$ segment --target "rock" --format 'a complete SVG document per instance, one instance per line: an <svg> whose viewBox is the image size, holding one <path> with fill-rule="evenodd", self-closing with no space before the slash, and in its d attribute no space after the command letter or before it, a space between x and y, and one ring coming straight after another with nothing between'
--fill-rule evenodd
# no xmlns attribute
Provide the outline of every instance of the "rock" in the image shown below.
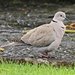
<svg viewBox="0 0 75 75"><path fill-rule="evenodd" d="M5 19L5 15L1 14L3 15L0 15L0 20L4 20Z"/></svg>
<svg viewBox="0 0 75 75"><path fill-rule="evenodd" d="M25 61L29 63L33 63L33 60L30 58L25 58Z"/></svg>
<svg viewBox="0 0 75 75"><path fill-rule="evenodd" d="M4 48L0 48L0 52L3 52L5 49Z"/></svg>
<svg viewBox="0 0 75 75"><path fill-rule="evenodd" d="M17 20L17 23L21 25L25 25L25 21L24 17L20 16L19 16Z"/></svg>
<svg viewBox="0 0 75 75"><path fill-rule="evenodd" d="M37 59L38 64L43 64L41 63L46 64L48 65L50 63L46 60L42 59L39 59L41 58Z"/></svg>

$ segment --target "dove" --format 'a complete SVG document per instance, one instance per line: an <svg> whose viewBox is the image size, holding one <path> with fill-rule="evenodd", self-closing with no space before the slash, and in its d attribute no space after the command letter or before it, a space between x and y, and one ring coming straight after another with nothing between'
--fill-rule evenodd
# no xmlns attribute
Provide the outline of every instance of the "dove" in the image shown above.
<svg viewBox="0 0 75 75"><path fill-rule="evenodd" d="M56 12L51 22L47 24L44 24L33 29L28 32L21 37L21 39L24 43L29 44L36 47L41 47L43 49L47 49L48 50L53 49L57 49L61 43L61 41L65 32L66 28L66 27L63 22L66 18L66 14L64 12L60 11Z"/></svg>

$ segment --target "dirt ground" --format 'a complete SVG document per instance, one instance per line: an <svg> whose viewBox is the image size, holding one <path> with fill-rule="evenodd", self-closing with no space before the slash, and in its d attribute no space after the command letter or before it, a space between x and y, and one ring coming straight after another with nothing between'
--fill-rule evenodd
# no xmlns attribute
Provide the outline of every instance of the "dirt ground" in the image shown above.
<svg viewBox="0 0 75 75"><path fill-rule="evenodd" d="M17 13L15 12L17 11L11 11L13 12L9 11L6 12L2 11L0 13L0 46L4 48L4 50L2 51L0 51L0 56L1 60L3 58L9 60L7 59L14 60L27 61L35 63L41 63L39 62L46 63L50 63L52 62L53 64L57 64L57 62L59 62L64 63L62 62L69 63L74 63L75 61L75 33L65 33L64 37L63 38L62 42L59 49L58 50L54 50L48 53L47 57L43 57L45 56L43 55L42 54L37 52L38 47L35 47L22 43L20 39L23 34L24 31L27 32L27 29L30 29L40 25L40 24L49 23L51 21L53 14L57 11L61 9L66 11L68 13L67 15L69 19L73 22L75 21L75 15L74 17L75 11L75 9L71 8L68 6L67 6L64 8L63 8L59 6L58 5L56 9L54 4L55 11L50 10L50 9L51 8L47 9L50 5L47 7L42 8L42 5L41 8L38 7L31 10L30 11L30 7L25 9L24 8L22 9L17 10L21 12ZM12 45L6 46L7 44L11 44L9 43L13 43ZM66 9L68 8L69 10ZM47 17L52 17L50 18ZM24 29L25 26L25 31ZM73 6L74 8L74 5ZM4 46L6 47L3 47Z"/></svg>

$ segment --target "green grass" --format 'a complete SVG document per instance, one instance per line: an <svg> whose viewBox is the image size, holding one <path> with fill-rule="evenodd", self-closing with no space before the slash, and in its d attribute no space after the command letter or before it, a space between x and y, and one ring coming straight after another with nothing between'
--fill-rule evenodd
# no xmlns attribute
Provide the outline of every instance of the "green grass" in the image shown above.
<svg viewBox="0 0 75 75"><path fill-rule="evenodd" d="M11 64L5 63L1 64L0 65L0 75L75 75L75 68L72 69L71 67L65 68L67 67L60 67L60 68L49 66L51 65L37 65L33 64L35 65L27 64L23 65L23 64L9 63Z"/></svg>

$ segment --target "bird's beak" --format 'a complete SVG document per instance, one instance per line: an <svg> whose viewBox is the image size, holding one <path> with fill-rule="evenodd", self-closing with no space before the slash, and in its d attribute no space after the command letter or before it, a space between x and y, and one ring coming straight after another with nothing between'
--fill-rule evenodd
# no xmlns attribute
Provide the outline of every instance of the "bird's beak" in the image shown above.
<svg viewBox="0 0 75 75"><path fill-rule="evenodd" d="M66 20L68 24L73 22L70 20L71 19L65 18L65 22Z"/></svg>
<svg viewBox="0 0 75 75"><path fill-rule="evenodd" d="M71 21L66 17L65 20L67 21Z"/></svg>

